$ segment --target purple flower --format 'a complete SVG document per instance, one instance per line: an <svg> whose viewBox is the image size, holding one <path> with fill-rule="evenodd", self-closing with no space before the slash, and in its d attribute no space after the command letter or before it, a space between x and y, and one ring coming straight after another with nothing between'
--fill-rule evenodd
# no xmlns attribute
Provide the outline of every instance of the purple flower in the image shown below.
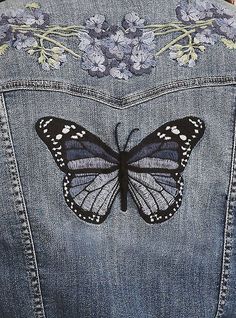
<svg viewBox="0 0 236 318"><path fill-rule="evenodd" d="M49 24L49 15L46 13L42 12L42 10L40 9L35 9L33 10L29 10L25 11L22 18L22 22L27 25L29 25L35 27L43 27Z"/></svg>
<svg viewBox="0 0 236 318"><path fill-rule="evenodd" d="M211 29L204 29L197 33L196 32L195 39L198 41L202 43L210 44L212 45L216 43L219 39L219 35L214 33L213 34Z"/></svg>
<svg viewBox="0 0 236 318"><path fill-rule="evenodd" d="M56 69L60 69L61 65L66 62L66 54L64 54L64 49L63 49L59 47L53 47L51 50L52 54L51 53L51 57L46 58L44 57L43 56L42 61L40 57L39 60L41 63L44 70Z"/></svg>
<svg viewBox="0 0 236 318"><path fill-rule="evenodd" d="M204 18L205 18L205 12L202 12L199 7L198 9L195 5L189 4L185 1L181 1L178 5L176 9L176 15L179 20L186 24L191 24L189 23L195 22Z"/></svg>
<svg viewBox="0 0 236 318"><path fill-rule="evenodd" d="M213 18L228 18L232 17L231 13L230 12L227 8L221 7L221 5L214 2L215 1L196 0L195 4L190 4L185 0L181 0L176 9L176 14L178 19L186 24L187 24L198 21L199 20L203 20Z"/></svg>
<svg viewBox="0 0 236 318"><path fill-rule="evenodd" d="M140 75L144 73L150 73L152 67L156 66L156 62L154 54L149 52L145 51L138 50L134 48L130 59L132 64L131 69L132 72L137 75Z"/></svg>
<svg viewBox="0 0 236 318"><path fill-rule="evenodd" d="M177 61L180 66L183 66L194 67L198 58L198 53L197 55L196 51L200 52L204 52L205 50L205 46L201 44L198 40L194 39L194 42L188 48L186 45L176 44L170 47L170 58Z"/></svg>
<svg viewBox="0 0 236 318"><path fill-rule="evenodd" d="M107 34L106 33L105 31L108 29L108 24L105 19L105 16L98 14L95 15L86 20L85 25L88 30L89 30L89 34L94 37L98 37L99 38Z"/></svg>
<svg viewBox="0 0 236 318"><path fill-rule="evenodd" d="M139 50L151 52L152 51L156 48L155 39L155 35L153 31L146 31L139 37L135 37L132 41L133 46L134 46Z"/></svg>
<svg viewBox="0 0 236 318"><path fill-rule="evenodd" d="M43 64L42 62L42 69L46 71L52 70L51 69L51 67L49 63L48 62L44 62ZM58 65L55 67L53 68L58 69L60 68L59 62Z"/></svg>
<svg viewBox="0 0 236 318"><path fill-rule="evenodd" d="M107 48L107 50L106 55L109 57L114 57L118 59L122 59L123 58L125 54L131 53L132 48L130 44L131 44L131 39L127 38L122 30L118 30L115 34L111 34L108 38L104 39L103 43L105 48Z"/></svg>
<svg viewBox="0 0 236 318"><path fill-rule="evenodd" d="M49 62L46 62L42 63L42 69L47 71L53 69L58 69L56 70L60 69L60 68L62 64L58 61L52 60L54 59L49 58L48 61Z"/></svg>
<svg viewBox="0 0 236 318"><path fill-rule="evenodd" d="M38 9L29 10L29 9L20 9L16 10L10 10L1 16L1 20L5 22L6 23L20 25L18 24L23 24L30 25L36 27L42 27L49 24L49 16L47 13L43 13L42 10Z"/></svg>
<svg viewBox="0 0 236 318"><path fill-rule="evenodd" d="M0 45L7 42L11 40L13 36L11 28L9 25L5 24L6 25L0 25Z"/></svg>
<svg viewBox="0 0 236 318"><path fill-rule="evenodd" d="M14 47L19 50L24 49L28 49L26 48L32 47L36 45L37 45L37 43L36 39L29 34L25 34L19 33L16 35L16 39L13 44Z"/></svg>
<svg viewBox="0 0 236 318"><path fill-rule="evenodd" d="M173 46L173 47L170 48L170 58L177 61L180 66L184 66L193 67L196 65L196 61L198 57L196 53L195 52L191 54L188 50L186 53L180 50L179 50Z"/></svg>
<svg viewBox="0 0 236 318"><path fill-rule="evenodd" d="M201 13L201 19L208 18L214 17L213 16L213 11L214 7L212 3L208 1L198 0L196 2L196 6L197 10Z"/></svg>
<svg viewBox="0 0 236 318"><path fill-rule="evenodd" d="M182 51L183 46L178 44L174 45L170 47L170 52L169 54L171 59L177 59L183 55L184 53Z"/></svg>
<svg viewBox="0 0 236 318"><path fill-rule="evenodd" d="M42 63L42 69L47 71L53 69L58 69L56 70L60 69L60 68L62 64L58 61L56 61L52 59L48 59L48 62L46 62Z"/></svg>
<svg viewBox="0 0 236 318"><path fill-rule="evenodd" d="M22 18L24 14L25 10L21 9L17 9L19 10L8 10L3 14L1 16L1 21L5 23L14 24L21 24L22 22Z"/></svg>
<svg viewBox="0 0 236 318"><path fill-rule="evenodd" d="M126 14L123 21L122 20L122 25L124 28L126 30L134 36L139 36L142 34L142 30L140 30L144 27L145 23L145 20L139 17L135 12L131 12L131 13Z"/></svg>
<svg viewBox="0 0 236 318"><path fill-rule="evenodd" d="M108 64L106 59L104 55L95 53L89 55L85 53L82 55L82 62L81 64L82 68L88 71L90 75L95 76L101 77L107 75L108 75Z"/></svg>
<svg viewBox="0 0 236 318"><path fill-rule="evenodd" d="M235 39L236 37L236 19L234 18L229 18L231 19L226 18L222 18L220 19L216 19L216 27L217 33L218 33L225 36L227 38L231 39Z"/></svg>
<svg viewBox="0 0 236 318"><path fill-rule="evenodd" d="M51 49L52 53L51 57L57 62L60 62L61 64L65 62L66 62L67 56L66 58L65 50L62 48L58 47L54 47Z"/></svg>
<svg viewBox="0 0 236 318"><path fill-rule="evenodd" d="M228 18L232 17L231 12L230 10L225 7L223 7L219 4L218 3L214 3L213 6L213 14L214 18Z"/></svg>
<svg viewBox="0 0 236 318"><path fill-rule="evenodd" d="M132 76L132 74L129 69L129 67L126 63L122 61L123 62L119 62L115 61L117 62L110 70L110 75L115 78L127 80Z"/></svg>
<svg viewBox="0 0 236 318"><path fill-rule="evenodd" d="M80 50L87 53L88 54L98 53L102 54L101 45L101 40L96 38L91 37L89 34L82 32L80 35L80 42L78 48L79 46L79 50Z"/></svg>

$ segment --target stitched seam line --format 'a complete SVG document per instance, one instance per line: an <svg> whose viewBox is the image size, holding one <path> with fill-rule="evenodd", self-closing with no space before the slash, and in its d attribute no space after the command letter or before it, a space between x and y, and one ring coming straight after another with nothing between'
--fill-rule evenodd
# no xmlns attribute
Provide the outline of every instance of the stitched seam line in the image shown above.
<svg viewBox="0 0 236 318"><path fill-rule="evenodd" d="M199 85L201 86L205 84L219 84L217 83L226 84L236 82L236 77L230 76L215 76L217 77L211 76L213 77L199 77L187 79L180 80L165 84L161 86L152 88L140 93L136 93L129 95L125 97L126 100L139 99L143 97L143 95L152 97L156 95L158 95L163 91L170 89L170 90L174 89L183 88L181 89L192 87L196 87Z"/></svg>
<svg viewBox="0 0 236 318"><path fill-rule="evenodd" d="M6 154L10 173L13 192L13 197L18 214L21 225L21 231L22 239L24 250L25 258L27 266L27 272L29 277L31 290L33 296L34 312L36 318L46 318L45 314L44 309L40 284L35 250L29 221L25 202L22 189L17 162L14 150L14 148L9 125L8 117L3 94L0 94L0 120L2 135L3 140L5 144Z"/></svg>
<svg viewBox="0 0 236 318"><path fill-rule="evenodd" d="M140 92L134 93L126 96L122 98L118 98L97 90L91 87L81 86L59 81L41 80L23 80L9 81L0 85L0 91L4 92L16 90L41 90L62 92L79 97L83 97L97 101L116 109L127 109L153 99L176 91L194 88L230 85L236 85L236 77L230 76L218 76L216 77L201 77L177 81L169 83Z"/></svg>
<svg viewBox="0 0 236 318"><path fill-rule="evenodd" d="M232 251L233 239L232 235L233 231L233 219L234 217L233 212L233 208L236 201L236 118L234 115L234 131L232 156L231 167L230 180L228 193L229 193L225 219L224 238L223 256L222 263L222 269L220 287L219 297L217 311L215 318L219 318L223 316L224 312L224 308L227 300L228 292L228 287L230 276L230 270Z"/></svg>

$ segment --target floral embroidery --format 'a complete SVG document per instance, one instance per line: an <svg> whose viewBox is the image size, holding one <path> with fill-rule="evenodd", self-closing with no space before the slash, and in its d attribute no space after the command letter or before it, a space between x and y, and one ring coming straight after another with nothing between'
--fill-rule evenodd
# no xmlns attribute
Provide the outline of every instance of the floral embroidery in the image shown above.
<svg viewBox="0 0 236 318"><path fill-rule="evenodd" d="M85 20L84 25L52 25L48 14L42 11L39 4L35 2L27 4L24 9L11 10L2 14L0 18L0 55L4 54L10 47L25 51L30 55L35 56L44 70L58 69L66 62L68 53L81 62L81 68L85 70L92 76L103 77L109 75L115 78L127 80L131 77L150 73L157 64L158 58L167 50L171 59L177 61L180 66L194 67L200 53L204 53L207 48L220 42L230 49L236 49L236 20L228 9L212 1L197 0L190 5L186 0L182 0L176 7L177 20L168 23L158 24L147 24L146 20L138 16L135 12L127 13L121 22L120 26L109 24L104 15L97 14ZM77 50L71 49L66 41L69 37L78 42ZM171 40L164 46L160 48L159 37L172 36Z"/></svg>

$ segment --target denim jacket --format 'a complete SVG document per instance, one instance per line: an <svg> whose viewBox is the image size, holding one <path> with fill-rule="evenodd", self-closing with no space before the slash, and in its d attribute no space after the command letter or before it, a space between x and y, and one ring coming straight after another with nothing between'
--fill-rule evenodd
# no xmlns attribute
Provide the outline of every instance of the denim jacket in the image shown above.
<svg viewBox="0 0 236 318"><path fill-rule="evenodd" d="M0 3L0 253L0 318L236 318L236 129L235 123L236 91L236 8L222 0L142 1L123 0L49 1L8 0Z"/></svg>

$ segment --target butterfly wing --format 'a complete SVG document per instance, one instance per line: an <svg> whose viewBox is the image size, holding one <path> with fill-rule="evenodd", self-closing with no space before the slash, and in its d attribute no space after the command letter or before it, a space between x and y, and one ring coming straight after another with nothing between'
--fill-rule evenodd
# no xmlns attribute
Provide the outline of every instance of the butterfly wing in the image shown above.
<svg viewBox="0 0 236 318"><path fill-rule="evenodd" d="M160 223L168 219L173 216L173 215L181 205L182 198L183 184L183 177L179 174L150 172L140 173L132 171L129 171L129 189L138 207L139 212L145 221L149 223Z"/></svg>
<svg viewBox="0 0 236 318"><path fill-rule="evenodd" d="M97 224L103 222L109 213L110 208L119 189L118 178L118 154L109 147L94 135L81 126L73 122L58 118L52 117L45 117L38 120L36 124L36 130L39 136L46 144L53 156L59 168L66 173L64 181L64 194L66 202L71 209L82 219L88 222Z"/></svg>
<svg viewBox="0 0 236 318"><path fill-rule="evenodd" d="M142 140L140 144L135 147L128 152L129 185L129 189L138 207L140 213L144 220L150 223L159 223L164 221L173 216L180 206L182 201L183 187L183 179L181 175L188 161L192 150L203 135L205 128L203 121L196 117L191 116L166 123Z"/></svg>
<svg viewBox="0 0 236 318"><path fill-rule="evenodd" d="M40 138L45 142L52 154L57 164L62 171L66 173L86 172L103 172L107 173L117 169L118 161L118 154L109 147L93 134L91 133L81 126L73 122L58 118L52 117L45 117L38 120L36 124L36 130Z"/></svg>
<svg viewBox="0 0 236 318"><path fill-rule="evenodd" d="M67 174L64 179L64 194L66 202L71 209L83 220L92 223L98 224L103 222L107 217L110 211L111 206L119 190L118 172L117 170L109 173L105 173L101 174L97 173Z"/></svg>

